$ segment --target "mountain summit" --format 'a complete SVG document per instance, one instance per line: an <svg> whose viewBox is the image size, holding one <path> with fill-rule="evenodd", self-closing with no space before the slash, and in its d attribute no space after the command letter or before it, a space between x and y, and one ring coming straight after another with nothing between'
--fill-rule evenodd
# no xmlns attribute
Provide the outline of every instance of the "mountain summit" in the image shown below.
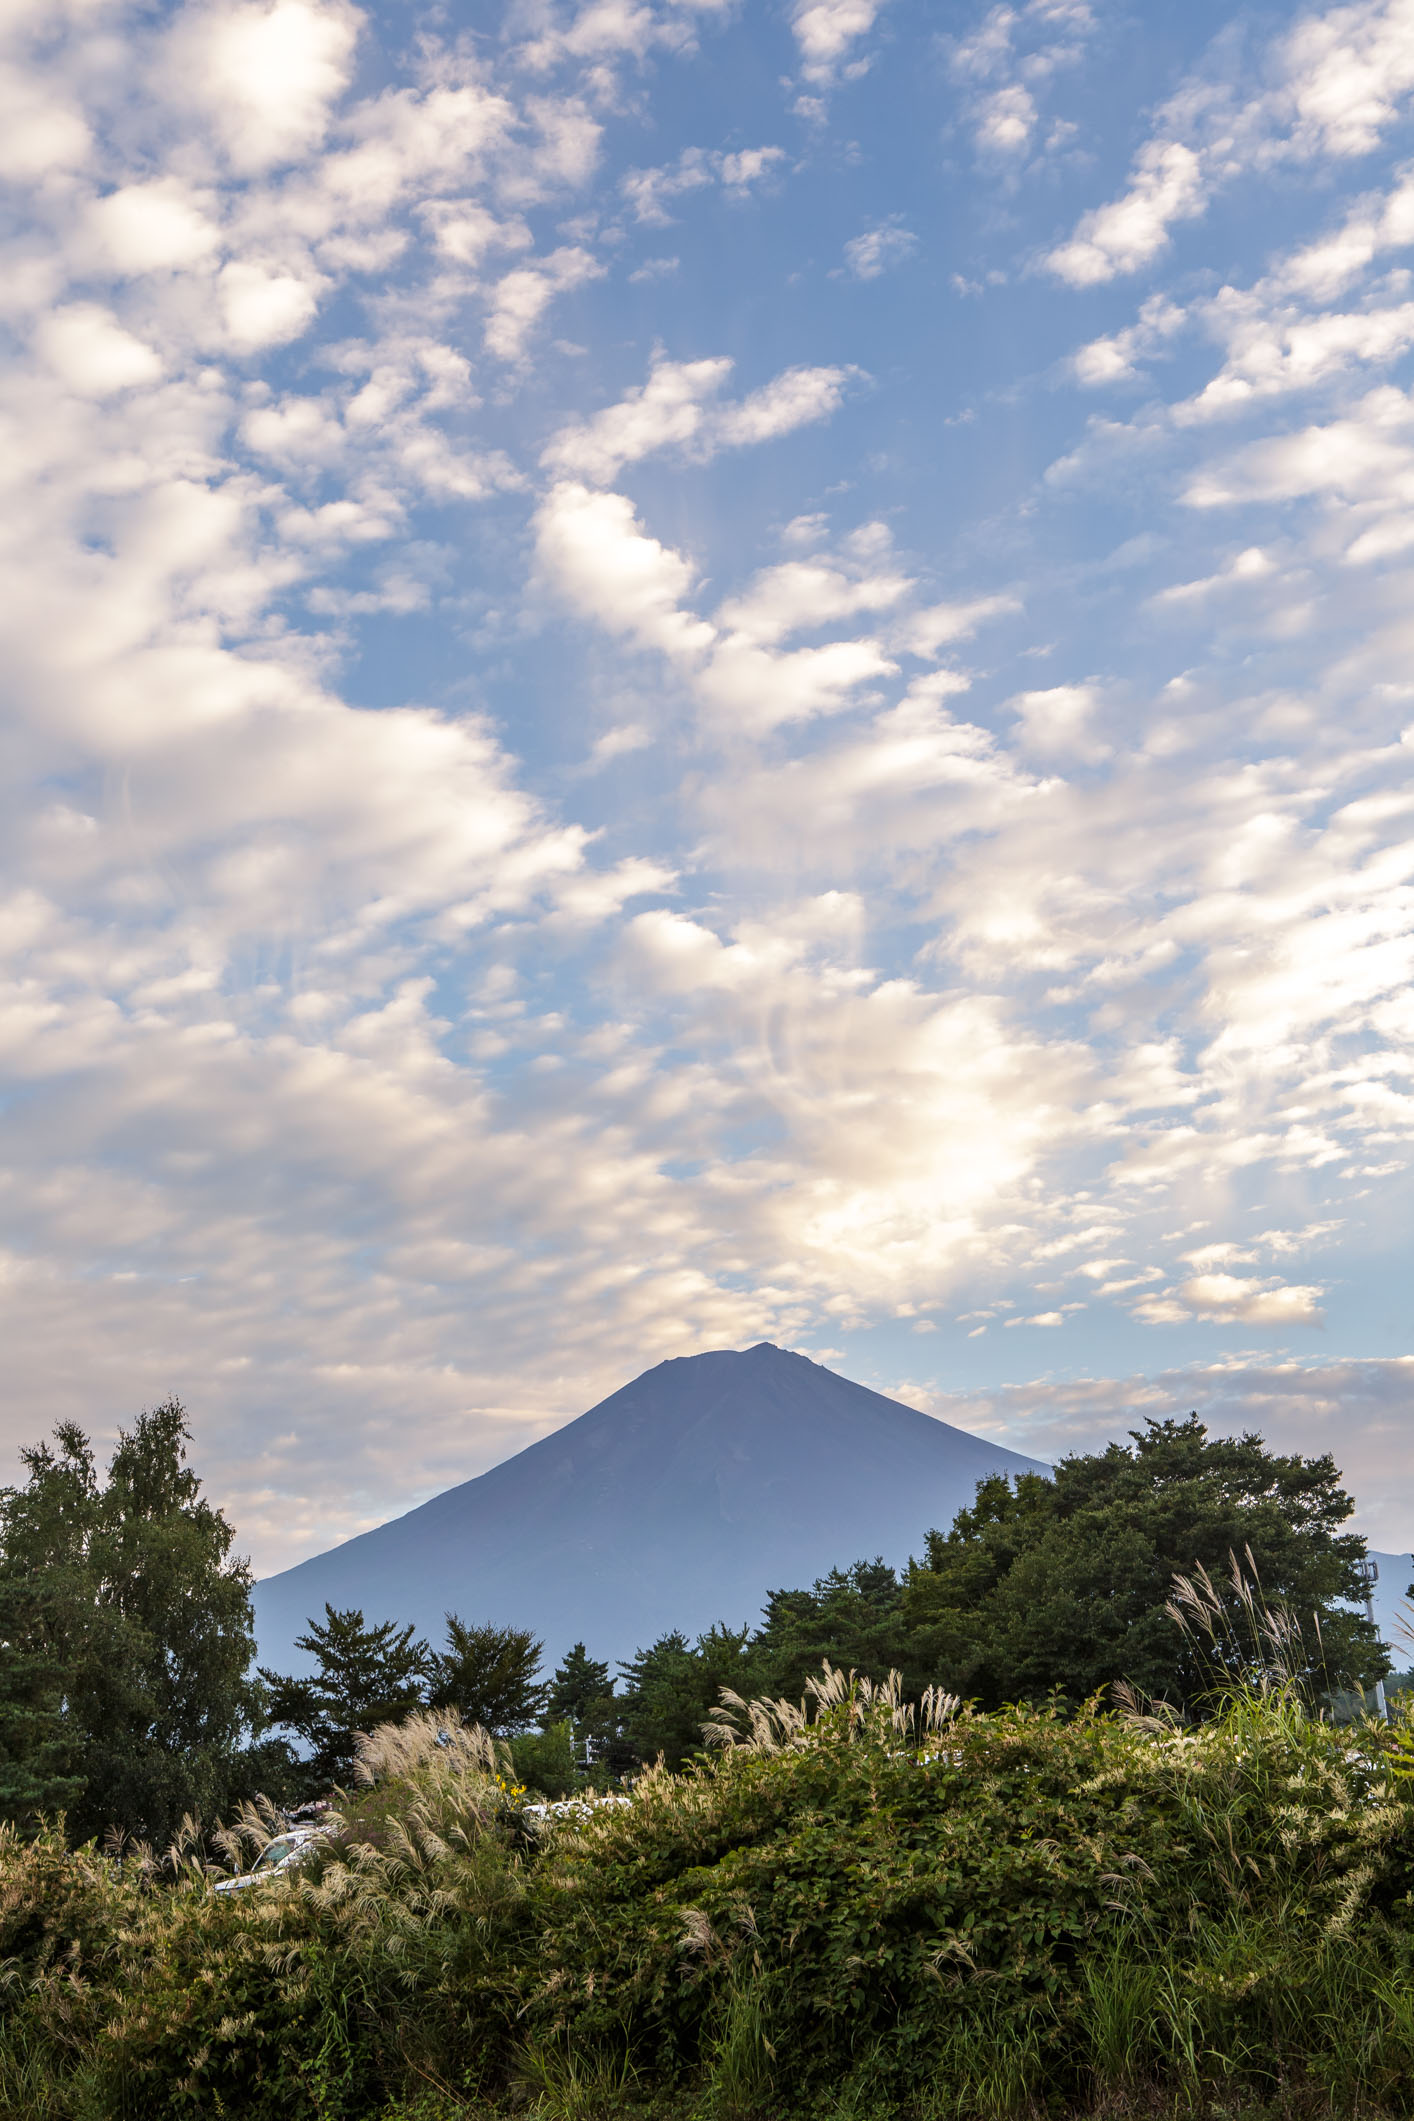
<svg viewBox="0 0 1414 2121"><path fill-rule="evenodd" d="M261 1662L290 1670L293 1639L325 1604L361 1607L370 1620L396 1619L436 1638L449 1608L471 1622L524 1625L543 1638L551 1662L581 1638L596 1657L626 1658L671 1627L692 1635L713 1623L753 1621L771 1588L807 1585L828 1569L881 1553L897 1566L920 1549L929 1526L946 1527L985 1475L1046 1468L840 1376L804 1357L764 1343L743 1351L716 1351L662 1362L550 1436L399 1518L256 1585L255 1604Z"/></svg>

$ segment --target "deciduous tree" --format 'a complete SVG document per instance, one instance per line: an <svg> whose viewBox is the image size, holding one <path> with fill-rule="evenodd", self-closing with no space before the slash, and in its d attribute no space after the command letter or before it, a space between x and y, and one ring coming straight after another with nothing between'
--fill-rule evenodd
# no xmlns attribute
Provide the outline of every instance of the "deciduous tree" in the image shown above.
<svg viewBox="0 0 1414 2121"><path fill-rule="evenodd" d="M99 1480L89 1439L75 1424L61 1424L52 1441L21 1453L28 1480L0 1494L0 1625L6 1648L0 1690L0 1807L18 1819L62 1805L80 1836L114 1827L158 1842L170 1836L186 1811L210 1818L231 1795L261 1712L259 1691L248 1674L253 1648L249 1567L232 1553L233 1530L205 1498L185 1455L190 1436L184 1409L174 1400L140 1416L130 1432L121 1430L106 1481Z"/></svg>
<svg viewBox="0 0 1414 2121"><path fill-rule="evenodd" d="M1034 1475L986 1480L948 1533L929 1532L923 1562L912 1569L902 1598L912 1666L989 1706L1057 1691L1076 1701L1121 1678L1180 1707L1196 1708L1213 1685L1213 1667L1167 1613L1175 1576L1203 1566L1228 1597L1233 1554L1270 1603L1286 1607L1303 1627L1313 1687L1359 1685L1388 1670L1388 1660L1366 1618L1342 1603L1359 1597L1364 1539L1343 1529L1353 1509L1332 1458L1274 1454L1256 1434L1212 1439L1194 1413L1183 1419L1150 1420L1125 1443L1060 1460L1052 1480ZM1251 1633L1236 1625L1222 1655L1240 1677Z"/></svg>

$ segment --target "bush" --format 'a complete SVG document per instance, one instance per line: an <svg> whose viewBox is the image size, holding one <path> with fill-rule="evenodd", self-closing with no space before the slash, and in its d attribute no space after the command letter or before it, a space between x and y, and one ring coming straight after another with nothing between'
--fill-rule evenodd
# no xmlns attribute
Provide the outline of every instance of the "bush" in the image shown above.
<svg viewBox="0 0 1414 2121"><path fill-rule="evenodd" d="M916 1722L893 1691L826 1674L808 1709L738 1704L721 1753L681 1774L647 1771L627 1805L584 1806L546 1824L525 1813L503 1748L427 1715L373 1735L336 1841L309 1872L249 1892L215 1897L193 1841L163 1860L66 1850L58 1834L0 1842L0 1954L10 1982L0 2048L0 2114L38 2121L181 2113L323 2120L524 2110L585 2120L631 2106L662 2116L885 2115L923 2121L1061 2110L1414 2114L1414 1739L1400 1726L1334 1728L1308 1719L1290 1696L1249 1697L1192 1731L1152 1718L1022 1708L974 1715L934 1698Z"/></svg>
<svg viewBox="0 0 1414 2121"><path fill-rule="evenodd" d="M543 1732L517 1736L509 1742L516 1777L529 1793L553 1800L567 1798L585 1779L576 1765L573 1724L567 1719L550 1723Z"/></svg>

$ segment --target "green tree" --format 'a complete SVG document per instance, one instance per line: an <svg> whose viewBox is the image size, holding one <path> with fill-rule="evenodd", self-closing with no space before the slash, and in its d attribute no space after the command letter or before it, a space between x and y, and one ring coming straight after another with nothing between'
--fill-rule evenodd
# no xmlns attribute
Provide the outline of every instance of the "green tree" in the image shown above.
<svg viewBox="0 0 1414 2121"><path fill-rule="evenodd" d="M531 1728L544 1712L549 1689L538 1680L543 1646L530 1631L488 1624L468 1625L453 1613L446 1614L446 1649L432 1659L430 1697L433 1706L455 1708L467 1722L477 1723L498 1737Z"/></svg>
<svg viewBox="0 0 1414 2121"><path fill-rule="evenodd" d="M1166 1612L1175 1575L1205 1568L1228 1597L1233 1553L1271 1603L1285 1605L1305 1630L1313 1685L1360 1685L1388 1669L1388 1660L1366 1618L1341 1606L1359 1595L1364 1539L1341 1529L1353 1509L1332 1459L1273 1454L1255 1434L1213 1440L1193 1413L1184 1420L1149 1421L1125 1443L1061 1460L1051 1480L1035 1475L985 1480L948 1534L929 1532L923 1563L912 1566L902 1599L911 1667L989 1705L1059 1692L1076 1701L1122 1677L1148 1694L1191 1709L1213 1688L1213 1668ZM1244 1663L1237 1629L1228 1656L1234 1677Z"/></svg>
<svg viewBox="0 0 1414 2121"><path fill-rule="evenodd" d="M88 1441L73 1424L56 1429L54 1449L45 1443L20 1452L29 1477L23 1486L0 1491L0 1816L28 1826L40 1816L69 1810L83 1798L82 1733L71 1710L71 1696L82 1687L102 1618L112 1651L110 1616L100 1616L88 1555L97 1520L98 1482Z"/></svg>
<svg viewBox="0 0 1414 2121"><path fill-rule="evenodd" d="M647 1764L661 1755L672 1768L703 1747L702 1726L718 1703L723 1686L745 1693L752 1691L753 1665L748 1645L750 1630L715 1625L690 1644L681 1632L671 1630L620 1668L625 1684L621 1702L622 1732L633 1757Z"/></svg>
<svg viewBox="0 0 1414 2121"><path fill-rule="evenodd" d="M308 1675L284 1676L260 1667L260 1676L267 1688L270 1720L294 1732L306 1750L299 1769L304 1792L315 1795L335 1784L347 1787L352 1777L356 1734L398 1719L424 1703L434 1661L425 1641L415 1638L412 1625L399 1629L394 1621L368 1625L360 1608L337 1609L326 1602L324 1622L311 1619L307 1633L297 1638L294 1647L316 1661L316 1670Z"/></svg>
<svg viewBox="0 0 1414 2121"><path fill-rule="evenodd" d="M140 1416L131 1432L121 1430L106 1482L99 1481L90 1442L75 1424L60 1425L53 1441L22 1453L28 1481L0 1496L0 1597L7 1647L0 1728L7 1757L4 1803L19 1818L67 1798L71 1827L82 1836L114 1827L160 1842L170 1836L186 1811L210 1817L225 1804L240 1776L246 1743L260 1716L260 1694L247 1673L254 1648L248 1564L232 1556L233 1528L206 1500L185 1455L190 1436L184 1409L174 1400Z"/></svg>
<svg viewBox="0 0 1414 2121"><path fill-rule="evenodd" d="M574 1727L568 1718L549 1720L542 1731L518 1734L509 1741L516 1777L534 1797L558 1800L568 1796L583 1783L575 1753Z"/></svg>
<svg viewBox="0 0 1414 2121"><path fill-rule="evenodd" d="M808 1675L819 1673L823 1659L879 1681L894 1667L909 1673L911 1648L902 1615L902 1587L896 1572L878 1557L826 1573L808 1590L777 1590L769 1594L763 1624L752 1640L754 1684L773 1695L800 1698Z"/></svg>
<svg viewBox="0 0 1414 2121"><path fill-rule="evenodd" d="M566 1718L578 1724L601 1702L613 1697L615 1690L608 1663L590 1658L582 1641L574 1644L554 1673L547 1698L547 1711L552 1718Z"/></svg>
<svg viewBox="0 0 1414 2121"><path fill-rule="evenodd" d="M608 1663L590 1658L583 1641L574 1645L554 1674L547 1704L547 1716L568 1721L573 1732L576 1763L584 1771L600 1765L617 1775L636 1763L636 1756L625 1748L620 1729L620 1708Z"/></svg>

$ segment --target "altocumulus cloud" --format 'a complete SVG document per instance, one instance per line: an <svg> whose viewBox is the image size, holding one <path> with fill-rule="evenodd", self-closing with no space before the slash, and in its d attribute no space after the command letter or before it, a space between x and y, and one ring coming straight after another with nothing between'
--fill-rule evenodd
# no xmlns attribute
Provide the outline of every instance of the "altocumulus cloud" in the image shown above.
<svg viewBox="0 0 1414 2121"><path fill-rule="evenodd" d="M1237 42L1199 5L1139 89L1134 25L1072 0L975 9L943 50L909 13L864 0L551 6L474 47L341 0L11 8L0 62L0 172L16 208L2 258L5 704L0 1315L12 1376L9 1444L68 1414L102 1431L172 1389L192 1403L205 1470L263 1567L289 1561L495 1461L660 1357L770 1336L1045 1452L1190 1403L1300 1448L1336 1448L1385 1544L1407 1543L1410 1484L1400 1270L1414 1120L1414 692L1411 687L1414 30L1399 0L1315 9ZM940 213L939 127L973 171Z"/></svg>

